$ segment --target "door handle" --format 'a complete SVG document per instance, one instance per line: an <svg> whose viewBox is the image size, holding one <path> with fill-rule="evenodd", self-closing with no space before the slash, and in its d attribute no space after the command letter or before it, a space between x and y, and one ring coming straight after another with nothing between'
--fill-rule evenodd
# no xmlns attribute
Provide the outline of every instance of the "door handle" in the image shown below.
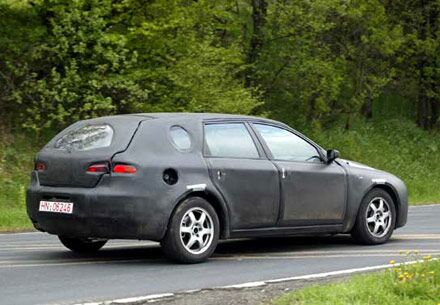
<svg viewBox="0 0 440 305"><path fill-rule="evenodd" d="M222 177L226 175L225 173L220 170L217 171L217 176L218 180L221 180Z"/></svg>
<svg viewBox="0 0 440 305"><path fill-rule="evenodd" d="M283 168L281 169L282 175L282 179L285 179L286 177L286 173L285 168Z"/></svg>

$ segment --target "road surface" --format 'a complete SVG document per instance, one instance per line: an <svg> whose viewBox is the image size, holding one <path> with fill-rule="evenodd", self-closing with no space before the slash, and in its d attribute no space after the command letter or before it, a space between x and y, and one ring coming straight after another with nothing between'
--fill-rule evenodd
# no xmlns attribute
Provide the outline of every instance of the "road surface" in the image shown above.
<svg viewBox="0 0 440 305"><path fill-rule="evenodd" d="M164 258L157 243L133 241L110 241L97 255L80 255L72 253L61 246L56 237L44 233L0 234L0 304L70 304L117 299L122 298L238 284L253 281L259 281L355 268L387 264L392 259L399 261L407 259L404 255L398 254L403 250L419 250L421 255L429 254L440 257L440 205L410 207L408 226L396 231L389 243L377 246L362 246L354 244L349 236L342 235L315 238L307 237L272 238L223 242L218 247L214 257L206 263L194 265L181 265L172 263Z"/></svg>

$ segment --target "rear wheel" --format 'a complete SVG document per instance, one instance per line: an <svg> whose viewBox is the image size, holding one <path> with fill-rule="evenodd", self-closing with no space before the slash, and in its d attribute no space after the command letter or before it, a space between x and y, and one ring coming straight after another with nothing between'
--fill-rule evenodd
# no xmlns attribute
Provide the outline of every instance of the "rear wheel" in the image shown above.
<svg viewBox="0 0 440 305"><path fill-rule="evenodd" d="M359 209L355 224L351 233L352 237L357 241L363 244L373 245L374 244L379 244L387 242L391 236L395 227L396 219L396 213L395 204L389 194L385 191L381 189L373 189L364 198Z"/></svg>
<svg viewBox="0 0 440 305"><path fill-rule="evenodd" d="M161 242L164 253L170 258L176 261L184 263L197 263L202 262L209 258L215 250L219 237L219 222L218 217L213 207L204 199L197 197L188 198L178 206L171 219L166 235Z"/></svg>
<svg viewBox="0 0 440 305"><path fill-rule="evenodd" d="M86 238L77 238L65 237L59 236L59 239L64 246L73 251L79 253L92 253L97 251L103 247L106 244L107 240L101 240Z"/></svg>

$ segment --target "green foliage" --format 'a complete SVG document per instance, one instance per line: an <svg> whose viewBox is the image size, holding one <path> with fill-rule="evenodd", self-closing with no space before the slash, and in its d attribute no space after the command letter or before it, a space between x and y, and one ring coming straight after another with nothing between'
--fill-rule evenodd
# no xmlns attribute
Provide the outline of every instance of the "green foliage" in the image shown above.
<svg viewBox="0 0 440 305"><path fill-rule="evenodd" d="M423 263L394 268L377 274L363 275L354 276L352 279L340 283L309 287L299 291L290 293L274 301L273 304L279 305L296 304L300 305L311 304L317 305L326 304L338 305L347 304L395 305L393 304L412 305L420 304L427 305L435 305L439 303L440 280L440 262L426 259Z"/></svg>
<svg viewBox="0 0 440 305"><path fill-rule="evenodd" d="M311 123L318 126L334 121L335 119L355 117L365 100L377 97L382 88L392 79L394 72L386 57L393 54L401 44L401 29L397 26L392 26L388 23L384 8L380 1L374 0L347 3L338 1L319 0L310 2L304 1L282 2L284 1L274 1L268 14L269 26L265 51L259 63L260 81L267 98L267 108L276 116L303 125Z"/></svg>
<svg viewBox="0 0 440 305"><path fill-rule="evenodd" d="M400 49L396 52L394 60L399 73L399 82L395 84L403 93L411 96L414 100L417 107L417 122L419 126L426 129L440 127L440 11L440 0L417 1L393 0L383 2L388 12L388 17L391 23L400 25L403 30L403 42ZM414 93L407 87L416 89Z"/></svg>
<svg viewBox="0 0 440 305"><path fill-rule="evenodd" d="M37 11L29 9L29 4L23 1L7 0L1 0L0 3L0 119L13 121L17 113L17 109L23 110L27 105L16 107L11 106L11 101L17 92L19 86L24 82L27 77L26 71L30 64L26 54L32 51L36 43L45 35L46 31L45 27L40 21Z"/></svg>
<svg viewBox="0 0 440 305"><path fill-rule="evenodd" d="M440 0L418 1L385 1L375 0L357 1L321 0L312 1L238 0L213 1L209 0L148 0L0 0L0 118L13 127L23 127L39 133L61 128L79 119L118 113L158 111L195 111L263 114L302 126L328 127L343 121L347 129L361 116L360 111L368 117L369 105L380 96L398 94L411 101L413 106L406 109L422 128L435 128L440 114L439 67Z"/></svg>
<svg viewBox="0 0 440 305"><path fill-rule="evenodd" d="M31 223L26 214L25 203L25 191L30 178L29 174L33 166L33 159L39 147L35 142L28 137L24 136L14 136L0 126L0 183L0 231L27 229L31 227Z"/></svg>
<svg viewBox="0 0 440 305"><path fill-rule="evenodd" d="M233 20L234 16L229 11L232 1L227 1L220 3L213 3L209 1L200 1L194 2L178 1L157 2L145 7L143 0L138 2L136 13L136 18L133 22L129 37L132 47L138 51L140 67L138 73L143 75L144 81L150 92L150 100L141 108L145 111L184 111L207 112L250 113L259 103L254 94L253 90L244 88L241 81L237 77L243 69L244 61L244 53L238 44L240 36L236 34L239 30L234 22L227 24L228 20ZM216 32L222 32L229 33L227 38L220 39ZM126 7L130 11L136 1L130 1Z"/></svg>
<svg viewBox="0 0 440 305"><path fill-rule="evenodd" d="M125 36L112 26L112 6L111 1L86 0L70 1L61 1L47 0L34 4L42 21L46 24L47 36L27 54L30 64L21 72L27 76L11 97L11 102L24 107L24 111L18 112L24 127L35 130L39 130L52 127L59 127L79 119L111 113L129 111L147 97L147 91L142 89L130 75L137 63L137 53L127 48L127 40Z"/></svg>
<svg viewBox="0 0 440 305"><path fill-rule="evenodd" d="M24 127L38 132L50 129L58 129L80 119L118 113L154 111L191 111L249 113L260 104L256 90L245 88L237 76L244 68L244 55L237 39L239 31L234 23L226 25L223 20L232 19L231 13L223 10L232 4L213 4L209 1L190 2L186 1L158 1L147 4L143 1L79 0L41 0L15 5L13 1L1 4L9 10L4 14L7 26L18 23L11 18L18 15L31 16L40 29L29 42L30 48L20 48L20 39L11 45L6 42L3 46L5 52L0 55L0 62L11 68L9 79L15 82L13 90L8 90L0 101L9 114L14 113L14 120ZM15 32L24 37L28 30L24 17L14 31L5 30L9 40ZM220 41L216 31L229 31L228 40ZM24 59L25 63L21 66L15 64Z"/></svg>

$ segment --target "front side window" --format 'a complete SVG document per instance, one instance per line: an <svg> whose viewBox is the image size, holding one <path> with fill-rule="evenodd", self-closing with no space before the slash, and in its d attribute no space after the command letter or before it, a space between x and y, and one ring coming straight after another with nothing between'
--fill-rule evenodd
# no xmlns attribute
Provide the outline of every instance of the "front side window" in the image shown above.
<svg viewBox="0 0 440 305"><path fill-rule="evenodd" d="M245 125L241 123L224 123L222 124L213 124L205 125L205 140L210 156L217 157L240 158L260 158L256 147Z"/></svg>
<svg viewBox="0 0 440 305"><path fill-rule="evenodd" d="M254 124L254 125L266 143L273 156L273 158L277 160L294 161L301 161L314 162L321 161L318 152L315 147L300 137L291 132L281 128L263 124Z"/></svg>
<svg viewBox="0 0 440 305"><path fill-rule="evenodd" d="M191 146L191 140L190 136L187 131L183 128L179 126L172 126L170 129L170 133L171 139L175 147L180 151L186 151L190 150Z"/></svg>
<svg viewBox="0 0 440 305"><path fill-rule="evenodd" d="M114 132L111 126L106 124L100 125L87 125L71 131L66 134L56 141L54 147L57 149L62 149L80 151L85 151L93 149L106 147L110 146L112 141Z"/></svg>

